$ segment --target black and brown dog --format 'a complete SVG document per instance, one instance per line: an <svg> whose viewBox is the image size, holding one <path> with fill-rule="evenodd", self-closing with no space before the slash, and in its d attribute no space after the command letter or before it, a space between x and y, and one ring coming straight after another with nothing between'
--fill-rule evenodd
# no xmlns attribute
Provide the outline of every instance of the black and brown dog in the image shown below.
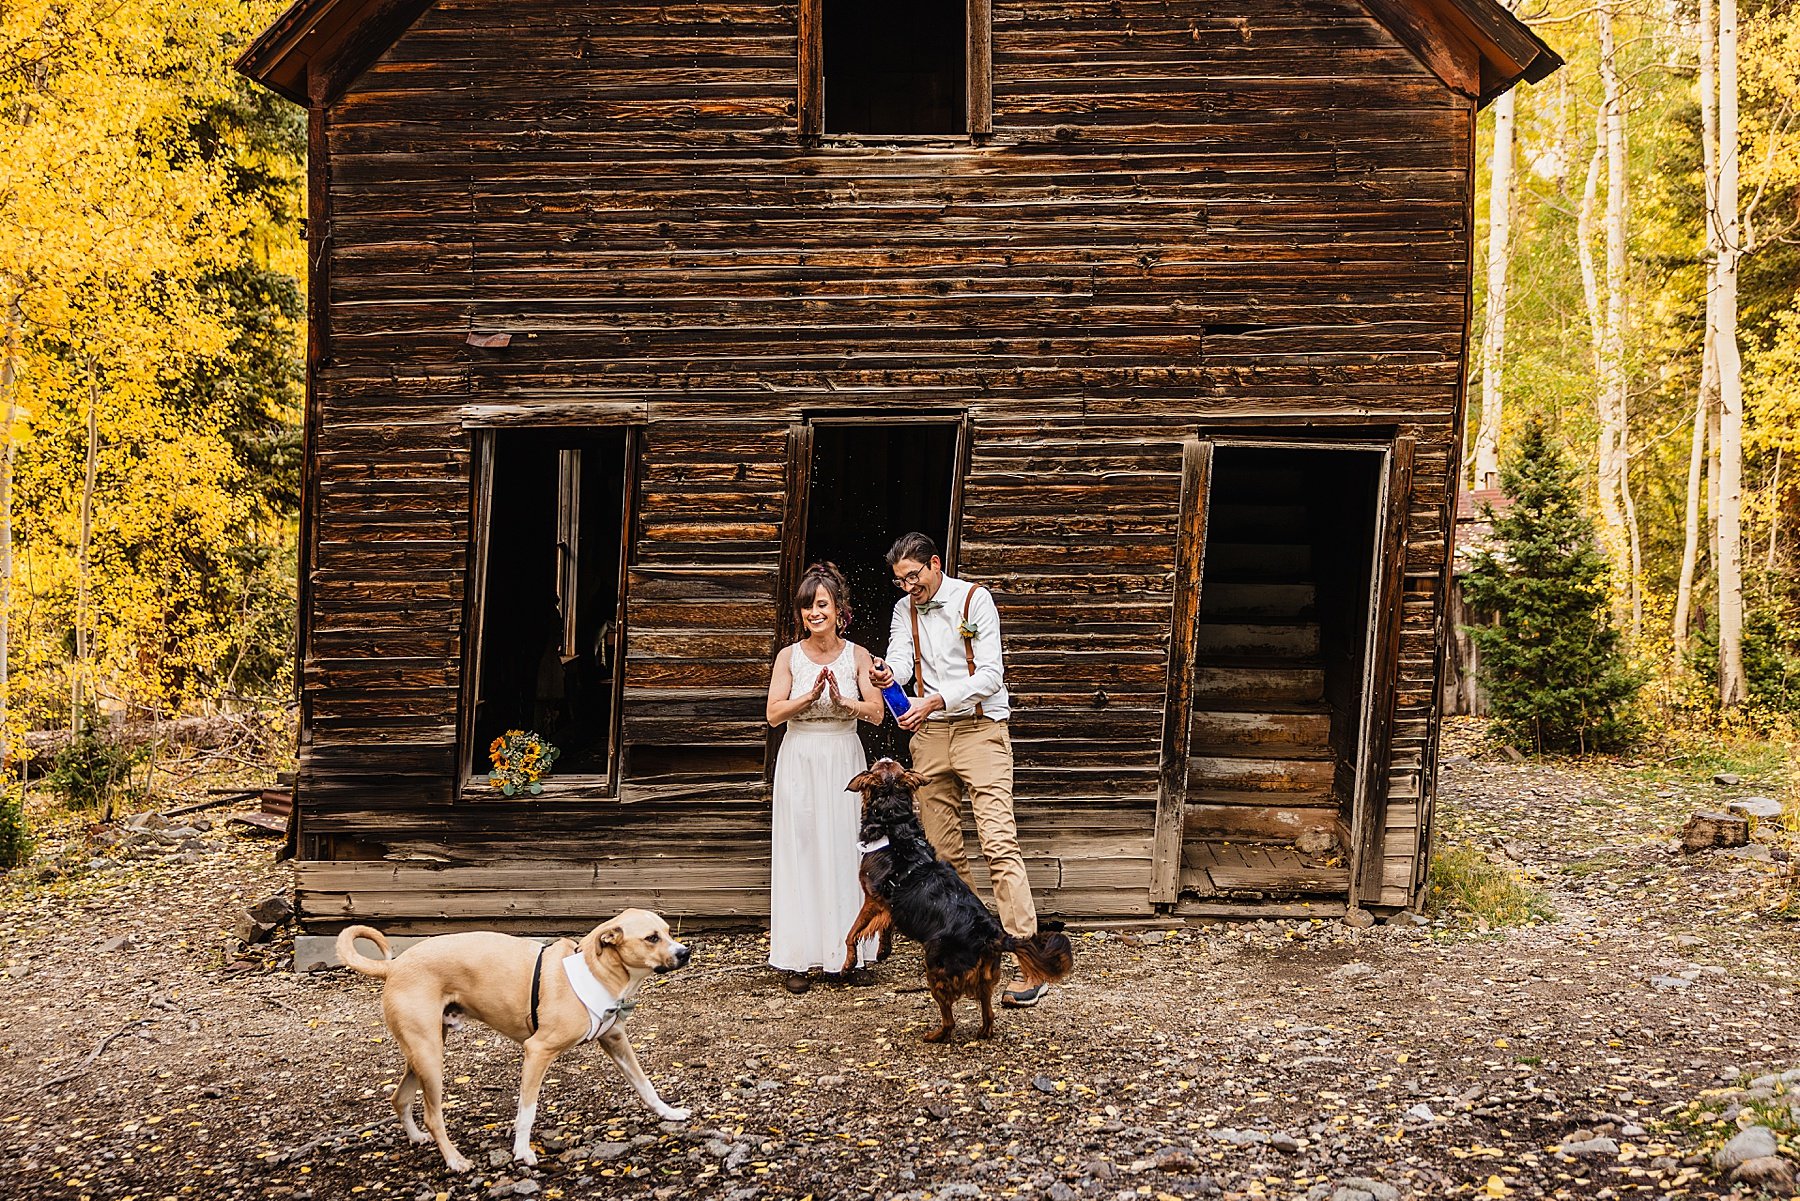
<svg viewBox="0 0 1800 1201"><path fill-rule="evenodd" d="M847 938L846 973L853 967L858 942L879 935L884 958L894 929L924 945L927 983L941 1010L941 1027L925 1036L926 1042L947 1042L954 1027L953 1002L964 997L977 1001L983 1013L978 1038L992 1035L994 994L1001 980L1004 953L1016 953L1023 978L1032 986L1064 979L1072 969L1072 946L1060 922L1040 922L1036 935L1020 939L1006 933L998 920L947 862L935 855L915 811L913 794L926 778L884 758L846 785L863 796L861 838L864 848L859 875L866 899Z"/></svg>

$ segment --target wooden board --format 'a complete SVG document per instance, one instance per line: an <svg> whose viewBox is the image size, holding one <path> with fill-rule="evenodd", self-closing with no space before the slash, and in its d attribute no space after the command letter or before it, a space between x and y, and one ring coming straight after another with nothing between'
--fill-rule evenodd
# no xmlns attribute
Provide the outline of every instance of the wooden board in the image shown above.
<svg viewBox="0 0 1800 1201"><path fill-rule="evenodd" d="M1213 446L1196 436L1184 442L1180 518L1177 535L1176 562L1166 676L1163 733L1150 900L1161 905L1176 898L1189 773L1196 643L1205 555Z"/></svg>
<svg viewBox="0 0 1800 1201"><path fill-rule="evenodd" d="M1381 840L1386 820L1390 758L1394 750L1398 684L1400 677L1400 643L1404 614L1403 597L1407 543L1406 515L1413 502L1412 481L1416 449L1414 438L1398 437L1389 460L1381 538L1382 547L1377 572L1376 603L1373 609L1369 687L1373 699L1366 710L1369 727L1364 746L1360 801L1352 822L1352 869L1357 886L1352 891L1352 903L1380 889L1384 867Z"/></svg>
<svg viewBox="0 0 1800 1201"><path fill-rule="evenodd" d="M1201 897L1232 896L1255 893L1270 897L1309 895L1346 895L1351 875L1340 858L1332 861L1303 856L1288 844L1210 840L1188 842L1182 849L1181 892Z"/></svg>

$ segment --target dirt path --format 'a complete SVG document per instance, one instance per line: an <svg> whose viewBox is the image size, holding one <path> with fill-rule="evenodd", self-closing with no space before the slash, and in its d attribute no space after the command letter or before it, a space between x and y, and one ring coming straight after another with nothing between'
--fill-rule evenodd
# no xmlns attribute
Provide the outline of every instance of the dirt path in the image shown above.
<svg viewBox="0 0 1800 1201"><path fill-rule="evenodd" d="M1444 780L1446 828L1455 840L1502 844L1549 893L1556 921L1487 935L1455 922L1354 932L1336 924L1289 922L1077 939L1077 977L1034 1012L1004 1014L994 1041L922 1045L931 1007L910 948L882 968L878 987L790 996L763 970L756 938L691 934L696 966L652 985L631 1030L663 1096L696 1112L686 1126L661 1125L636 1102L598 1049L574 1051L552 1072L538 1122L545 1159L535 1172L489 1161L509 1143L518 1051L474 1027L451 1039L451 1129L479 1170L452 1178L432 1150L407 1146L385 1103L399 1065L380 1024L374 983L339 971L301 978L281 969L280 944L226 970L223 949L238 908L284 885L267 844L215 826L195 862L105 867L73 883L12 885L0 926L0 1195L36 1198L660 1197L1175 1197L1716 1196L1727 1191L1701 1154L1738 1125L1733 1097L1707 1094L1798 1063L1794 928L1768 912L1783 895L1776 864L1719 852L1684 858L1667 845L1691 809L1751 790L1779 796L1777 773L1722 790L1707 767L1512 765L1452 748ZM1583 1156L1555 1149L1591 1135L1604 1141Z"/></svg>

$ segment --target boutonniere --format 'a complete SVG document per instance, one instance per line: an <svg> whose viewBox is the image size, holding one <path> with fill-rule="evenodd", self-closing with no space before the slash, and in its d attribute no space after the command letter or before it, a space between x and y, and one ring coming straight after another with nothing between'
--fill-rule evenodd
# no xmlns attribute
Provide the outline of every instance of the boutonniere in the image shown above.
<svg viewBox="0 0 1800 1201"><path fill-rule="evenodd" d="M959 622L959 635L963 638L972 641L979 637L979 631L971 622L965 621Z"/></svg>

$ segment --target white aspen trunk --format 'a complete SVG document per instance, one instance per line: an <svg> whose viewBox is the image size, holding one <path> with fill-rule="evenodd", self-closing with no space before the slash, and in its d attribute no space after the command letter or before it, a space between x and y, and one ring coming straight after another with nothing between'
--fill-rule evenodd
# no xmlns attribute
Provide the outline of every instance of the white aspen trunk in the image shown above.
<svg viewBox="0 0 1800 1201"><path fill-rule="evenodd" d="M1598 370L1600 434L1599 461L1599 492L1600 506L1615 582L1615 614L1622 625L1638 610L1638 581L1633 567L1625 499L1628 452L1627 382L1624 355L1626 265L1627 179L1625 114L1610 4L1602 4L1597 13L1601 44L1600 67L1603 85L1604 142L1607 166L1605 303Z"/></svg>
<svg viewBox="0 0 1800 1201"><path fill-rule="evenodd" d="M1707 388L1708 411L1708 462L1707 466L1708 510L1708 551L1710 564L1709 573L1713 579L1716 599L1717 569L1720 555L1719 532L1720 508L1720 416L1715 313L1715 346L1709 375L1703 374L1703 386Z"/></svg>
<svg viewBox="0 0 1800 1201"><path fill-rule="evenodd" d="M1672 631L1672 666L1680 672L1686 663L1689 625L1691 621L1694 583L1697 566L1701 516L1700 493L1705 458L1708 399L1705 385L1703 381L1697 392L1687 482L1683 551ZM1706 335L1703 363L1712 358L1712 341L1710 327ZM1703 380L1708 368L1703 366Z"/></svg>
<svg viewBox="0 0 1800 1201"><path fill-rule="evenodd" d="M1486 315L1481 346L1482 397L1481 417L1475 446L1473 486L1476 490L1498 487L1498 456L1502 418L1502 392L1510 255L1510 236L1514 154L1515 90L1510 90L1494 102L1494 142L1490 165Z"/></svg>
<svg viewBox="0 0 1800 1201"><path fill-rule="evenodd" d="M1721 706L1735 706L1748 699L1742 660L1744 604L1741 557L1742 429L1743 417L1742 368L1737 333L1738 266L1742 250L1738 208L1739 161L1738 36L1736 0L1719 0L1718 212L1719 248L1717 307L1718 324L1717 345L1720 403L1719 606L1720 640L1719 685Z"/></svg>
<svg viewBox="0 0 1800 1201"><path fill-rule="evenodd" d="M1709 563L1716 566L1717 475L1710 469L1716 461L1716 436L1708 438L1716 406L1716 346L1717 238L1712 213L1717 181L1716 35L1714 0L1700 0L1699 80L1705 202L1705 233L1703 257L1706 272L1702 371L1698 387L1687 486L1683 555L1672 633L1673 665L1678 672L1685 668L1698 561L1702 464L1708 469L1709 498L1708 505Z"/></svg>
<svg viewBox="0 0 1800 1201"><path fill-rule="evenodd" d="M1608 114L1604 106L1597 115L1595 146L1588 165L1577 216L1577 256L1589 322L1590 346L1596 381L1596 409L1599 420L1596 447L1598 494L1604 520L1609 513L1616 521L1607 521L1607 547L1610 557L1627 543L1623 537L1616 537L1624 523L1619 504L1616 425L1610 418L1611 393L1606 386L1605 352L1607 327L1598 271L1593 252L1594 216L1602 167L1607 151ZM1614 615L1623 624L1624 612L1619 602L1626 594L1614 591ZM1615 557L1615 577L1620 574Z"/></svg>
<svg viewBox="0 0 1800 1201"><path fill-rule="evenodd" d="M1630 457L1626 439L1628 428L1621 432L1619 452L1620 491L1628 537L1628 556L1631 586L1629 590L1631 631L1634 640L1641 638L1643 630L1643 596L1639 583L1642 578L1642 556L1641 537L1630 480Z"/></svg>
<svg viewBox="0 0 1800 1201"><path fill-rule="evenodd" d="M1603 320L1599 298L1598 276L1592 248L1593 236L1593 215L1598 193L1599 178L1604 156L1604 116L1602 112L1596 124L1597 140L1587 167L1582 195L1578 206L1576 249L1586 311L1589 319L1590 346L1592 362L1598 379L1603 333Z"/></svg>
<svg viewBox="0 0 1800 1201"><path fill-rule="evenodd" d="M1672 627L1672 664L1678 672L1686 662L1689 629L1692 619L1694 585L1697 566L1700 524L1700 496L1703 460L1705 456L1706 404L1703 392L1696 404L1687 482L1683 553L1678 586L1678 593Z"/></svg>

